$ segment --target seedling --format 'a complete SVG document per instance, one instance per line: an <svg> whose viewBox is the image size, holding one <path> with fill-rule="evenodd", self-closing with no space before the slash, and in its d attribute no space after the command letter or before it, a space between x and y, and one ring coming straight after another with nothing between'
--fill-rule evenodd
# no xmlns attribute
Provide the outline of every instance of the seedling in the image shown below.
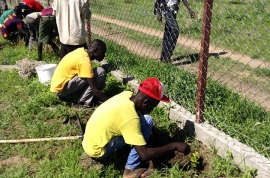
<svg viewBox="0 0 270 178"><path fill-rule="evenodd" d="M197 152L199 151L195 151L195 152L191 154L190 159L191 166L192 168L196 168L196 166L200 163L198 161L200 157L199 153Z"/></svg>
<svg viewBox="0 0 270 178"><path fill-rule="evenodd" d="M246 170L246 174L243 176L246 178L255 178L258 174L257 175L258 170L255 168L251 168L247 166L245 166Z"/></svg>

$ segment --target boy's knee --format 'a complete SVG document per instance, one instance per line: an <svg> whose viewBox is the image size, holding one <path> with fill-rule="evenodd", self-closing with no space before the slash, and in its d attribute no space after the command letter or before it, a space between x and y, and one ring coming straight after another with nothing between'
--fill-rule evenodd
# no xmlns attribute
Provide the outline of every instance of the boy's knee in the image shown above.
<svg viewBox="0 0 270 178"><path fill-rule="evenodd" d="M148 125L153 126L153 118L149 115L144 115L144 117L145 119L148 124Z"/></svg>
<svg viewBox="0 0 270 178"><path fill-rule="evenodd" d="M106 77L106 73L105 69L101 68L103 67L98 67L97 70L97 75L100 77Z"/></svg>
<svg viewBox="0 0 270 178"><path fill-rule="evenodd" d="M95 74L95 78L97 85L98 89L102 90L103 89L105 88L106 72L102 67L98 67L98 69L97 67L95 72L94 76Z"/></svg>
<svg viewBox="0 0 270 178"><path fill-rule="evenodd" d="M145 140L149 140L148 139L151 133L153 126L153 118L149 115L144 115L143 118L144 116L143 120L141 117L141 127L142 133L145 139Z"/></svg>
<svg viewBox="0 0 270 178"><path fill-rule="evenodd" d="M98 80L105 81L106 79L106 73L105 69L101 68L103 67L98 67L96 70L96 74L95 75L97 76Z"/></svg>
<svg viewBox="0 0 270 178"><path fill-rule="evenodd" d="M103 67L98 67L97 70L97 75L99 79L100 80L105 81L106 79L106 73L105 69L101 68Z"/></svg>

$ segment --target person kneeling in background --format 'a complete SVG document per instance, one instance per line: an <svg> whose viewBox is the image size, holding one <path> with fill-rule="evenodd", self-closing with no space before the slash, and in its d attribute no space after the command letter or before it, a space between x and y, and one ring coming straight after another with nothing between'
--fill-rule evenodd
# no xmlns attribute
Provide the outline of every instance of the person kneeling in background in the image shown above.
<svg viewBox="0 0 270 178"><path fill-rule="evenodd" d="M3 38L9 40L14 43L18 42L19 38L24 38L25 40L25 44L27 47L28 43L28 37L27 30L23 21L16 16L14 12L13 14L7 16L7 17L4 21L1 27L1 31Z"/></svg>
<svg viewBox="0 0 270 178"><path fill-rule="evenodd" d="M89 108L93 102L94 96L97 96L101 101L105 101L109 98L101 91L105 86L106 72L102 67L92 69L91 60L95 60L100 61L104 59L106 51L106 45L102 40L96 39L90 43L90 47L88 51L82 47L75 50L67 54L59 63L52 77L50 91L56 94L59 98L63 100L67 100L70 98L76 97L76 99L79 94L78 101L78 105L74 106L76 109L81 108Z"/></svg>
<svg viewBox="0 0 270 178"><path fill-rule="evenodd" d="M4 11L2 15L0 17L0 28L1 28L4 21L8 16L13 14L14 13L14 9L12 9Z"/></svg>
<svg viewBox="0 0 270 178"><path fill-rule="evenodd" d="M28 27L30 35L29 40L29 51L31 51L33 47L34 44L37 43L37 39L39 31L39 23L41 12L34 12L30 14L28 14L25 18L25 22Z"/></svg>

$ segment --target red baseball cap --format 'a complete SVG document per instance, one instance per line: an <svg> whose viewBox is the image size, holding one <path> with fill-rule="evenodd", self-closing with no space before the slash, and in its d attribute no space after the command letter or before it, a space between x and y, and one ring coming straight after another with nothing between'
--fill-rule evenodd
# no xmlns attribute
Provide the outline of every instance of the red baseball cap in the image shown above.
<svg viewBox="0 0 270 178"><path fill-rule="evenodd" d="M148 78L146 79L140 83L138 90L150 97L155 99L159 101L168 102L166 103L170 102L169 98L168 97L164 95L164 86L162 82L160 82L158 78Z"/></svg>

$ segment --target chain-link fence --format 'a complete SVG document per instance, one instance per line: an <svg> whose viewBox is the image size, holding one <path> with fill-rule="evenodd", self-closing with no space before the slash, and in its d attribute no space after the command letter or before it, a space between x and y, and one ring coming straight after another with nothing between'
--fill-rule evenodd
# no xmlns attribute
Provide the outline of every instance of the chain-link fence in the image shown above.
<svg viewBox="0 0 270 178"><path fill-rule="evenodd" d="M141 79L152 76L159 77L164 83L166 87L166 93L176 102L191 112L195 114L198 103L198 88L202 83L198 82L199 69L207 73L206 89L201 86L201 93L205 94L205 98L198 104L203 105L203 119L229 135L250 146L269 159L270 155L270 83L270 52L269 48L270 6L270 0L213 0L213 8L208 7L211 11L212 17L205 17L211 25L211 29L203 25L204 5L210 1L196 0L189 0L190 7L196 16L192 19L188 10L181 0L179 12L176 16L179 29L179 34L177 42L169 63L159 63L162 51L165 23L171 20L164 15L161 23L154 14L154 1L116 0L106 0L100 1L92 0L89 5L92 12L91 26L92 38L101 38L107 41L108 46L107 59L116 69L120 69L126 75ZM202 46L200 40L206 38L202 33L202 26L211 31L206 31L210 36L209 53L200 55ZM173 33L171 33L167 41L171 40ZM205 80L206 75L200 78ZM204 63L201 59L205 56ZM46 5L47 1L41 2ZM197 114L201 111L197 109Z"/></svg>
<svg viewBox="0 0 270 178"><path fill-rule="evenodd" d="M270 79L269 36L269 18L270 2L263 0L259 1L237 0L215 0L213 4L209 51L207 58L208 66L202 66L201 69L206 69L207 75L206 97L204 103L204 119L219 129L248 145L252 146L255 150L269 158L269 145L270 131L269 133L270 90L269 83ZM92 32L96 37L105 39L117 45L125 46L126 50L137 57L130 61L130 56L116 56L123 54L118 52L120 48L115 48L107 53L115 53L112 63L127 75L134 76L138 73L145 76L156 75L165 83L167 88L166 92L177 102L192 112L196 114L196 102L202 32L202 24L205 1L193 0L188 1L195 14L195 19L191 18L188 9L181 2L177 18L180 34L170 62L173 65L157 63L161 58L165 19L160 23L154 13L154 1L142 1L106 0L104 1L91 1L92 19Z"/></svg>

